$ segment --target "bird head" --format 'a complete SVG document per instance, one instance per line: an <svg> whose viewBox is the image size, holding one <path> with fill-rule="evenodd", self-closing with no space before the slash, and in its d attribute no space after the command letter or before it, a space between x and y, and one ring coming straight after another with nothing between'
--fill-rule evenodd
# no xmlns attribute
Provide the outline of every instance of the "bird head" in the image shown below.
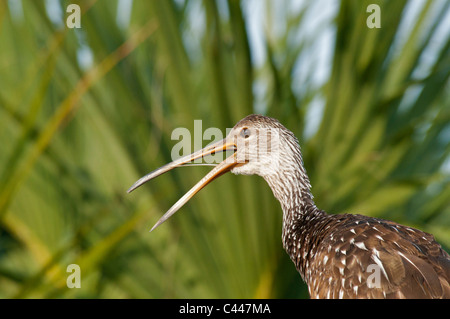
<svg viewBox="0 0 450 319"><path fill-rule="evenodd" d="M232 154L219 163L189 191L173 205L159 221L155 225L152 229L154 229L166 220L182 207L185 203L204 187L212 181L223 174L230 171L235 174L251 175L256 174L262 176L267 179L270 174L275 174L279 168L281 156L280 155L286 152L283 148L286 146L286 137L290 137L298 144L297 140L294 135L276 120L265 116L252 114L246 117L237 123L225 138L191 154L180 158L153 171L141 178L129 188L128 194L150 180L170 170L192 162L197 159L221 152L232 151Z"/></svg>
<svg viewBox="0 0 450 319"><path fill-rule="evenodd" d="M254 175L259 175L263 177L273 174L279 170L280 161L283 148L286 143L283 141L285 132L289 132L285 127L280 124L278 120L260 115L253 114L246 117L237 123L227 137L228 141L233 141L236 148L234 158L237 164L230 169L233 174Z"/></svg>

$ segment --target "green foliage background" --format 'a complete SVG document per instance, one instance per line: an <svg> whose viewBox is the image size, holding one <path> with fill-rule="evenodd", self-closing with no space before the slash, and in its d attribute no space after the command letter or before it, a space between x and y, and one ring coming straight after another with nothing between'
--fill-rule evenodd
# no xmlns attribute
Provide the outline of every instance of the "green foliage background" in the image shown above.
<svg viewBox="0 0 450 319"><path fill-rule="evenodd" d="M257 63L251 40L249 14L256 1L216 0L133 1L129 25L117 23L118 0L76 1L82 9L81 29L65 28L67 1L57 1L62 12L51 11L55 1L0 0L0 298L303 298L309 295L281 245L281 209L265 182L259 177L225 175L202 191L168 222L150 234L148 230L170 206L211 168L198 167L180 168L161 177L128 196L125 191L139 177L171 160L171 131L179 126L193 130L193 119L203 119L203 127L229 128L249 113L263 113L277 118L299 137L317 206L331 213L353 212L389 219L433 233L448 252L450 245L450 79L449 1L382 1L324 0L319 6L334 6L336 15L311 27L321 14L315 1L304 1L300 9L293 10L291 1L264 1L263 59ZM316 81L319 35L328 30L332 36L328 38L332 52L325 81ZM373 2L381 7L382 29L368 29L366 7ZM66 285L68 264L81 265L81 289L69 289ZM79 63L79 52L92 52L92 66ZM411 19L408 9L417 4L420 9Z"/></svg>

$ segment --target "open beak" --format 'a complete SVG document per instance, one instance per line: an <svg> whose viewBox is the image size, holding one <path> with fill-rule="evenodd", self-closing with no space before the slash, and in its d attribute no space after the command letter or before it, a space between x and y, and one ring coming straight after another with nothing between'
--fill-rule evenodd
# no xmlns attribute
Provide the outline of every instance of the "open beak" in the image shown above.
<svg viewBox="0 0 450 319"><path fill-rule="evenodd" d="M236 151L237 148L235 143L227 141L227 137L221 141L217 142L191 154L180 158L153 171L136 181L127 191L129 193L150 180L166 172L203 157L220 152L231 150ZM229 171L238 164L235 158L235 153L216 166L192 188L171 207L158 221L152 228L150 231L152 231L173 215L176 212L200 190L216 178Z"/></svg>

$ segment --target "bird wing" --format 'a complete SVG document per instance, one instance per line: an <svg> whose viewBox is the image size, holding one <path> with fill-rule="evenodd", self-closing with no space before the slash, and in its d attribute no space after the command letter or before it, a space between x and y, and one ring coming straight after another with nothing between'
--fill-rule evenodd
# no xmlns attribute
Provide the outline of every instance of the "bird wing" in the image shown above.
<svg viewBox="0 0 450 319"><path fill-rule="evenodd" d="M336 218L336 222L342 225L329 233L311 261L314 273L307 274L307 278L311 297L326 298L450 298L450 257L435 240L433 236L424 232L388 221L357 215L341 215Z"/></svg>

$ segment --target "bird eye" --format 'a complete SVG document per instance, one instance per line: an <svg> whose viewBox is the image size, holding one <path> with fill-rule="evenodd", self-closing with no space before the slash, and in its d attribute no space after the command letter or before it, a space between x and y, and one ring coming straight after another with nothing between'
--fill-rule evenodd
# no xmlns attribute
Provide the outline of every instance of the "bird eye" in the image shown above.
<svg viewBox="0 0 450 319"><path fill-rule="evenodd" d="M250 135L250 130L247 128L243 128L241 131L241 136L245 138L248 138Z"/></svg>

